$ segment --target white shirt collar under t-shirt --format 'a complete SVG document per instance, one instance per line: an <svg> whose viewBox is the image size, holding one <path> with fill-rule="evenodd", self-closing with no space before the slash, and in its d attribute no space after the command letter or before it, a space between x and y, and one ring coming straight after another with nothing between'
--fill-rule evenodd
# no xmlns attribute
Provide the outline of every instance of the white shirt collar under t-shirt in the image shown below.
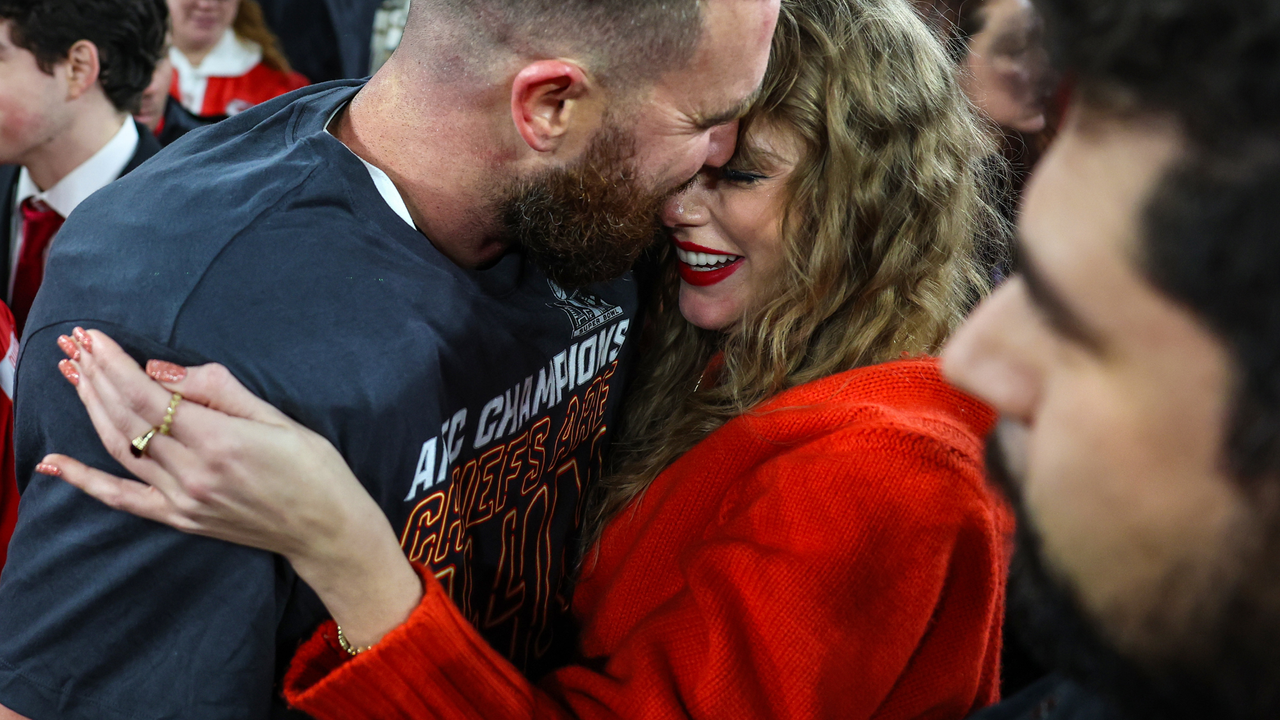
<svg viewBox="0 0 1280 720"><path fill-rule="evenodd" d="M32 198L44 202L65 219L88 197L119 177L136 152L140 138L133 118L127 118L113 138L96 153L78 166L48 190L41 192L25 167L19 171L17 193L15 198L10 246L10 290L22 242L22 217L20 206L27 199Z"/></svg>
<svg viewBox="0 0 1280 720"><path fill-rule="evenodd" d="M394 183L384 171L369 163L353 152L351 153L364 165L380 195L392 210L411 227L417 230L417 226L413 221L403 197ZM325 132L329 134L329 126L334 118L342 109L345 105L336 109L325 124ZM344 144L344 148L351 152Z"/></svg>
<svg viewBox="0 0 1280 720"><path fill-rule="evenodd" d="M262 49L258 44L238 36L232 29L228 28L219 41L198 66L193 66L183 53L174 46L170 46L169 57L178 74L180 99L182 106L194 114L201 115L209 77L239 77L246 74L262 61Z"/></svg>

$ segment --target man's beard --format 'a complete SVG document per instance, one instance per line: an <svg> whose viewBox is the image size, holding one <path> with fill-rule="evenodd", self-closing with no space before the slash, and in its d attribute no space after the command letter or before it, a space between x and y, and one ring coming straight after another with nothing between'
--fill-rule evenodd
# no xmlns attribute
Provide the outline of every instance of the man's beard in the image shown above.
<svg viewBox="0 0 1280 720"><path fill-rule="evenodd" d="M550 279L569 290L620 276L630 268L642 251L661 236L659 213L665 201L682 188L671 188L655 191L640 186L634 169L635 143L632 136L606 121L604 128L593 138L581 159L569 167L549 170L519 181L505 193L500 206L500 217L510 238L521 247Z"/></svg>
<svg viewBox="0 0 1280 720"><path fill-rule="evenodd" d="M1221 609L1180 630L1177 640L1182 651L1163 661L1137 660L1120 652L1083 608L1073 585L1045 563L1040 536L1028 513L995 433L987 442L987 468L992 481L1003 490L1017 512L1016 549L1011 568L1008 603L1010 617L1028 648L1043 664L1076 680L1113 703L1130 720L1256 720L1280 718L1280 519L1272 512L1263 525L1265 537L1247 556L1241 582L1218 589L1226 600L1203 605Z"/></svg>

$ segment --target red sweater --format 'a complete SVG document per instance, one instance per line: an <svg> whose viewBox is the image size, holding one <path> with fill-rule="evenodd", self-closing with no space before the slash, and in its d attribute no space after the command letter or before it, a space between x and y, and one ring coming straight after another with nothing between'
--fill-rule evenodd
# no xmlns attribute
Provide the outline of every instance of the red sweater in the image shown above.
<svg viewBox="0 0 1280 720"><path fill-rule="evenodd" d="M211 117L230 116L289 92L307 86L309 82L306 77L296 72L284 72L273 69L260 62L247 73L238 77L208 77L201 110L196 115L200 117ZM181 102L180 86L175 68L170 95Z"/></svg>
<svg viewBox="0 0 1280 720"><path fill-rule="evenodd" d="M960 718L997 699L1006 560L1012 520L983 479L982 439L995 421L990 409L944 383L933 360L910 360L846 372L782 393L758 411L727 423L662 473L643 497L607 526L597 562L578 584L573 607L581 625L582 664L555 671L534 685L487 645L456 609L430 571L421 569L426 596L407 622L354 660L338 649L331 621L298 651L284 685L290 703L321 720L376 718L871 718Z"/></svg>

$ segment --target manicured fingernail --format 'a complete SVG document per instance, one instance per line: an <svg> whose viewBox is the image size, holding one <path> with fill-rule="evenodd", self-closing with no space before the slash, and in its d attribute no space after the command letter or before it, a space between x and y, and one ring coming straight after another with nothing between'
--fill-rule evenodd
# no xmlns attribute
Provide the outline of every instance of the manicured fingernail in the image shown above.
<svg viewBox="0 0 1280 720"><path fill-rule="evenodd" d="M90 337L86 331L79 327L76 327L73 331L73 335L76 341L83 347L85 351L91 353L93 352L91 335Z"/></svg>
<svg viewBox="0 0 1280 720"><path fill-rule="evenodd" d="M61 477L62 473L61 469L55 465L44 463L39 463L35 469L37 473L53 477Z"/></svg>
<svg viewBox="0 0 1280 720"><path fill-rule="evenodd" d="M169 362L157 360L149 360L146 366L147 373L154 379L161 382L167 382L174 383L182 381L186 375L186 368Z"/></svg>
<svg viewBox="0 0 1280 720"><path fill-rule="evenodd" d="M80 374L74 363L70 360L61 360L58 365L59 369L66 379L74 386L78 386L80 379Z"/></svg>
<svg viewBox="0 0 1280 720"><path fill-rule="evenodd" d="M74 361L79 360L80 356L80 351L71 337L64 335L58 337L57 344L67 357Z"/></svg>

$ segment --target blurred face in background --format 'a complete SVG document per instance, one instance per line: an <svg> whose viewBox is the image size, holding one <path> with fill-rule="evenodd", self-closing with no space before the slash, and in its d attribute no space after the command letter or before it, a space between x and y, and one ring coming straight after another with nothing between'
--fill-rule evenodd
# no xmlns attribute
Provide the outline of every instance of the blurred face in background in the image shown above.
<svg viewBox="0 0 1280 720"><path fill-rule="evenodd" d="M0 21L0 163L22 164L34 153L49 145L71 122L72 114L67 107L68 84L66 63L57 63L48 74L41 70L33 53L14 44L11 35L11 20Z"/></svg>
<svg viewBox="0 0 1280 720"><path fill-rule="evenodd" d="M173 44L188 57L196 55L202 59L205 54L215 46L235 20L238 9L238 0L168 0L172 20L173 36Z"/></svg>
<svg viewBox="0 0 1280 720"><path fill-rule="evenodd" d="M1004 129L1031 134L1041 132L1046 126L1045 104L1049 89L1048 57L1043 44L1042 21L1029 0L989 0L975 13L976 28L970 38L969 53L965 61L966 74L962 77L965 92L985 116Z"/></svg>
<svg viewBox="0 0 1280 720"><path fill-rule="evenodd" d="M141 99L139 111L134 116L137 121L155 132L164 114L171 87L173 76L173 67L168 55L168 45L156 65L151 83L145 90Z"/></svg>

